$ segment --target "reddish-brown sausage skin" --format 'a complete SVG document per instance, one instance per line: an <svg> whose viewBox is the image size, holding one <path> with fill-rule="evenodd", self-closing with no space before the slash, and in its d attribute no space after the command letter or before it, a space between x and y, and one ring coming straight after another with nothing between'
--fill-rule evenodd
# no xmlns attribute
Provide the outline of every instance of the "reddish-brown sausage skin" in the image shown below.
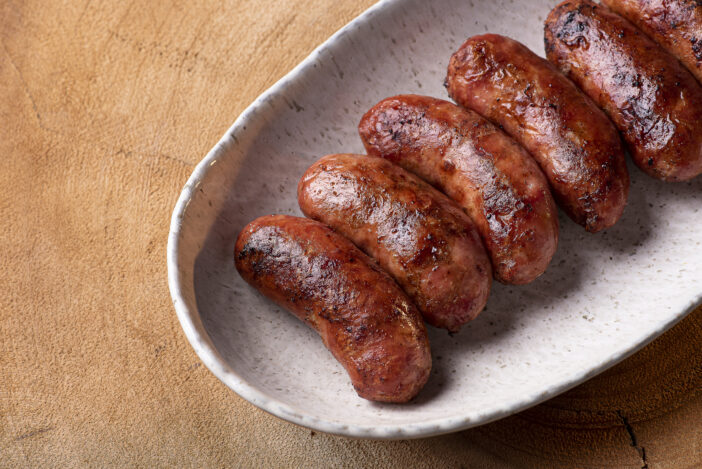
<svg viewBox="0 0 702 469"><path fill-rule="evenodd" d="M602 0L610 9L623 16L633 23L670 53L678 58L698 80L702 84L702 2L698 0Z"/></svg>
<svg viewBox="0 0 702 469"><path fill-rule="evenodd" d="M388 402L406 402L416 395L429 378L431 359L426 329L419 312L393 280L348 240L320 223L309 219L282 215L272 215L256 219L244 228L238 237L235 248L235 265L242 277L267 297L289 310L319 333L325 345L346 369L359 396L370 400Z"/></svg>
<svg viewBox="0 0 702 469"><path fill-rule="evenodd" d="M693 76L676 60L630 23L604 6L595 4L587 0L567 0L551 11L546 21L545 42L547 57L570 78L608 114L623 135L635 163L649 175L667 181L684 181L702 173L702 89Z"/></svg>
<svg viewBox="0 0 702 469"><path fill-rule="evenodd" d="M401 95L383 100L366 113L359 124L359 132L369 155L383 157L416 174L445 193L465 209L476 225L491 258L495 277L503 283L522 284L530 282L544 272L556 249L558 236L558 225L556 209L544 175L526 151L513 140L481 116L447 101L416 95Z"/></svg>
<svg viewBox="0 0 702 469"><path fill-rule="evenodd" d="M619 134L607 116L569 80L550 63L532 52L519 42L493 33L469 38L452 56L448 68L446 84L450 96L458 103L477 112L497 124L529 151L539 164L550 182L556 201L573 220L592 233L613 226L621 215L627 202L629 177Z"/></svg>
<svg viewBox="0 0 702 469"><path fill-rule="evenodd" d="M298 202L304 214L329 226L349 239L377 262L405 291L429 324L456 332L464 324L477 316L484 307L488 297L492 278L491 265L474 224L458 205L417 177L381 158L346 154L337 154L324 157L309 168L300 180L298 187Z"/></svg>

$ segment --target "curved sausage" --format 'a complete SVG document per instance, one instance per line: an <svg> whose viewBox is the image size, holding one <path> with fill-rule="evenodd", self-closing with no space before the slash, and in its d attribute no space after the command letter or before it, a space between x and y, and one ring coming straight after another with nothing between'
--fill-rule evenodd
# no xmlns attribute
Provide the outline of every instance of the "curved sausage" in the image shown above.
<svg viewBox="0 0 702 469"><path fill-rule="evenodd" d="M698 0L603 0L604 4L633 23L671 54L677 57L698 80L702 84L702 3Z"/></svg>
<svg viewBox="0 0 702 469"><path fill-rule="evenodd" d="M272 215L256 219L242 230L235 244L235 265L242 277L267 297L289 310L319 333L325 345L346 369L359 396L370 400L388 402L406 402L416 395L429 378L431 359L426 329L416 308L390 277L349 241L320 223L309 219L282 215Z"/></svg>
<svg viewBox="0 0 702 469"><path fill-rule="evenodd" d="M368 154L385 158L416 174L445 193L465 209L476 225L491 258L496 279L504 283L523 284L530 282L543 273L556 250L558 235L558 223L556 209L545 178L535 162L523 148L489 122L474 112L459 107L447 101L416 95L402 95L385 99L368 111L359 123L359 131Z"/></svg>
<svg viewBox="0 0 702 469"><path fill-rule="evenodd" d="M490 263L479 236L470 218L452 201L422 180L384 159L359 155L337 154L322 158L307 170L298 184L298 202L304 214L326 224L346 237L377 261L379 265L395 279L422 313L428 324L455 332L464 324L477 316L486 304L491 284L492 274Z"/></svg>
<svg viewBox="0 0 702 469"><path fill-rule="evenodd" d="M458 104L474 110L499 125L534 157L549 180L556 200L569 217L592 233L613 226L621 215L627 202L629 177L619 134L607 116L569 80L550 63L532 52L519 42L493 33L469 38L452 56L449 63L446 84L449 94Z"/></svg>
<svg viewBox="0 0 702 469"><path fill-rule="evenodd" d="M702 89L693 76L676 60L631 24L605 7L586 0L567 0L551 11L546 21L545 40L547 57L570 78L608 114L623 135L635 163L649 175L667 181L684 181L702 173Z"/></svg>

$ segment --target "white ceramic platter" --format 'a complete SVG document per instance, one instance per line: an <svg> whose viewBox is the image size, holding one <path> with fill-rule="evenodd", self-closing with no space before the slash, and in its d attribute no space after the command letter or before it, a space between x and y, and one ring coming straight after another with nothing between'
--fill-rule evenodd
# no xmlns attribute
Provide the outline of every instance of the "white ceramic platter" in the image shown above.
<svg viewBox="0 0 702 469"><path fill-rule="evenodd" d="M310 164L327 153L363 151L355 126L364 112L382 98L399 93L417 93L447 98L442 84L450 55L467 37L488 31L512 36L543 56L542 23L555 1L467 0L390 0L379 3L342 29L258 99L237 120L224 137L199 164L183 190L172 217L168 248L169 284L178 317L188 338L205 365L234 391L257 406L284 419L321 431L368 438L408 438L433 435L467 428L511 414L560 393L623 359L672 326L702 300L702 239L701 218L702 178L683 184L668 184L652 180L630 165L632 183L628 206L621 221L609 231L592 236L562 215L559 249L545 275L530 285L518 287L495 284L486 310L457 335L429 328L434 367L429 382L415 401L405 405L382 405L366 401L356 396L344 371L325 348L316 333L247 286L234 269L232 254L235 237L244 225L258 216L276 213L300 215L296 202L296 181Z"/></svg>

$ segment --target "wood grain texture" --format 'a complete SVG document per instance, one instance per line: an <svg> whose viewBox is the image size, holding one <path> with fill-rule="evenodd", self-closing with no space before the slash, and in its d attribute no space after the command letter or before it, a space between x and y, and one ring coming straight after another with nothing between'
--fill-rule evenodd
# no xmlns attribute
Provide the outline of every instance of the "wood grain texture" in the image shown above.
<svg viewBox="0 0 702 469"><path fill-rule="evenodd" d="M371 4L370 0L348 2L287 0L266 3L251 1L74 1L6 0L0 3L0 148L3 159L0 169L0 291L0 467L112 467L116 466L251 467L564 467L687 468L702 466L702 309L697 310L672 330L624 363L563 395L513 417L461 433L415 441L381 442L355 440L315 433L266 414L233 394L202 366L182 334L170 301L166 281L165 250L170 214L181 188L195 165L245 107L327 37Z"/></svg>

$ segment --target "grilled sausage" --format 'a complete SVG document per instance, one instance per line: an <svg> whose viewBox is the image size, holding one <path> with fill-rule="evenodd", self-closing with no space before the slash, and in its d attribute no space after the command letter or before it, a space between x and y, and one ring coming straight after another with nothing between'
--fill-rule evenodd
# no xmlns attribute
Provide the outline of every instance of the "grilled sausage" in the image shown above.
<svg viewBox="0 0 702 469"><path fill-rule="evenodd" d="M488 257L473 223L458 205L417 177L383 159L359 155L337 154L326 156L310 167L303 176L298 185L298 199L300 207L305 215L328 225L349 239L371 257L397 281L417 307L429 324L455 332L464 324L476 317L485 306L491 285L492 271Z"/></svg>
<svg viewBox="0 0 702 469"><path fill-rule="evenodd" d="M368 154L383 157L416 174L445 193L465 209L476 225L491 257L495 278L504 283L523 284L530 282L544 272L557 247L558 224L555 206L544 175L526 151L513 140L475 112L463 109L447 101L416 95L402 95L383 100L366 113L359 124L359 131Z"/></svg>
<svg viewBox="0 0 702 469"><path fill-rule="evenodd" d="M242 277L266 296L292 312L319 333L325 345L346 369L359 396L370 400L388 402L406 402L418 393L427 381L432 366L427 333L419 312L395 282L349 241L320 223L309 219L280 215L257 218L242 230L235 244L235 265Z"/></svg>
<svg viewBox="0 0 702 469"><path fill-rule="evenodd" d="M630 23L604 6L595 4L587 0L567 0L553 9L546 20L545 41L547 57L570 78L608 114L623 135L635 163L649 175L667 181L683 181L702 173L702 89L693 76L676 60Z"/></svg>
<svg viewBox="0 0 702 469"><path fill-rule="evenodd" d="M550 63L532 52L519 42L493 33L469 38L452 56L448 68L446 84L450 96L459 104L472 109L497 124L530 152L545 174L553 190L555 199L571 219L593 233L614 225L623 212L628 196L629 178L619 134L607 116L569 80Z"/></svg>
<svg viewBox="0 0 702 469"><path fill-rule="evenodd" d="M697 79L702 84L702 2L698 0L603 0L604 4L636 25L647 35L680 60Z"/></svg>

